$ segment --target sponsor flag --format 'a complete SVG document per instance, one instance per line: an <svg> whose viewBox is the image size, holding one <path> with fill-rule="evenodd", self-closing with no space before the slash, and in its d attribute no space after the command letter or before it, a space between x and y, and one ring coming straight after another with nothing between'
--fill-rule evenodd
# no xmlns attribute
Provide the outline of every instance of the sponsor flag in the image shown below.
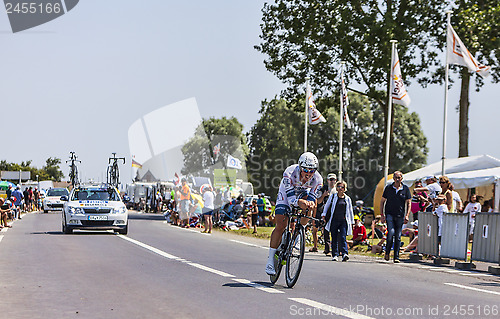
<svg viewBox="0 0 500 319"><path fill-rule="evenodd" d="M174 181L174 185L177 186L180 182L180 178L178 174L177 175L177 171L174 175L176 179Z"/></svg>
<svg viewBox="0 0 500 319"><path fill-rule="evenodd" d="M307 83L307 102L309 114L309 123L312 124L318 124L322 122L326 122L326 120L320 112L316 109L315 104L313 100L312 93L309 83Z"/></svg>
<svg viewBox="0 0 500 319"><path fill-rule="evenodd" d="M393 103L403 105L408 107L411 102L411 100L405 88L402 77L401 72L400 63L397 51L396 49L394 53L394 58L391 62L391 69L392 89L392 93L391 91Z"/></svg>
<svg viewBox="0 0 500 319"><path fill-rule="evenodd" d="M351 130L351 125L347 110L347 106L349 105L348 94L344 79L344 74L342 69L341 74L341 97L340 95L342 105L343 107L343 116L344 122L347 128Z"/></svg>
<svg viewBox="0 0 500 319"><path fill-rule="evenodd" d="M228 155L227 162L226 166L229 168L242 169L242 164L240 160L234 157L229 154Z"/></svg>
<svg viewBox="0 0 500 319"><path fill-rule="evenodd" d="M475 58L467 49L454 30L450 24L448 24L447 41L447 46L448 64L455 64L465 66L472 72L477 73L483 77L489 76L491 67L480 64Z"/></svg>

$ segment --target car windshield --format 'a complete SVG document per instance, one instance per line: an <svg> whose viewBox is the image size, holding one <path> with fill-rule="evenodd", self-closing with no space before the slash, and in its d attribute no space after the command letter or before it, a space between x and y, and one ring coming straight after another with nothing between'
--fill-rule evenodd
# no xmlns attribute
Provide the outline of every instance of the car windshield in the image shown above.
<svg viewBox="0 0 500 319"><path fill-rule="evenodd" d="M49 189L47 192L47 196L67 196L69 193L67 189Z"/></svg>
<svg viewBox="0 0 500 319"><path fill-rule="evenodd" d="M77 189L73 192L71 200L103 200L116 201L120 201L120 198L117 192L112 188L81 188Z"/></svg>

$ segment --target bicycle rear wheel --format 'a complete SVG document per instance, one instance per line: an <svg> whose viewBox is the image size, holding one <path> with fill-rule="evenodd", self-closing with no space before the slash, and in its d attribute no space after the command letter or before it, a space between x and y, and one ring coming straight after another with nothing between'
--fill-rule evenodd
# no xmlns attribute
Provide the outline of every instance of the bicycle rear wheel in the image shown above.
<svg viewBox="0 0 500 319"><path fill-rule="evenodd" d="M288 287L291 288L294 286L298 279L302 266L304 258L305 244L305 238L304 227L297 225L292 238L289 244L287 258L285 276L286 282Z"/></svg>

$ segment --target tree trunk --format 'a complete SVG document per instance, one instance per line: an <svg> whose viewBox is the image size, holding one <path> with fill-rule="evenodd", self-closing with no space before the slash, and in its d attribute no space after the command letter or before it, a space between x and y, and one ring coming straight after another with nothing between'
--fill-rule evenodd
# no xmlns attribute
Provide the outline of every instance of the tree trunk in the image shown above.
<svg viewBox="0 0 500 319"><path fill-rule="evenodd" d="M469 93L470 79L470 75L467 68L463 67L461 71L461 89L459 105L459 157L466 157L469 155L468 148L468 144L469 130L468 126L469 110Z"/></svg>

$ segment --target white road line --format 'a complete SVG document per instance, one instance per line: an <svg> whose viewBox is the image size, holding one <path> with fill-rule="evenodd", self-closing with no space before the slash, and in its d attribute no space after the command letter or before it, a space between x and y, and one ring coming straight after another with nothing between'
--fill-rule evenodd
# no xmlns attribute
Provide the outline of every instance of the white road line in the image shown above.
<svg viewBox="0 0 500 319"><path fill-rule="evenodd" d="M266 249L268 249L268 247L266 247L258 245L245 242L236 240L230 240L230 241L242 244L249 246L261 248Z"/></svg>
<svg viewBox="0 0 500 319"><path fill-rule="evenodd" d="M334 314L354 319L373 319L373 318L345 309L335 307L308 299L304 298L287 298L290 300L320 309L322 313Z"/></svg>
<svg viewBox="0 0 500 319"><path fill-rule="evenodd" d="M465 273L463 271L459 270L447 270L444 272L451 273Z"/></svg>
<svg viewBox="0 0 500 319"><path fill-rule="evenodd" d="M461 273L461 275L468 276L493 276L495 275L487 274L480 273L474 272L476 273L472 272L468 272L470 273Z"/></svg>
<svg viewBox="0 0 500 319"><path fill-rule="evenodd" d="M1 242L4 236L5 235L0 235L0 242Z"/></svg>
<svg viewBox="0 0 500 319"><path fill-rule="evenodd" d="M162 256L166 258L171 259L177 260L180 259L180 258L167 253L162 251L158 249L148 245L141 242L128 237L124 235L115 235L122 239L126 240L144 248L149 250Z"/></svg>
<svg viewBox="0 0 500 319"><path fill-rule="evenodd" d="M272 288L261 285L250 281L245 279L241 279L233 278L234 281L241 283L260 290L270 293L276 293L274 294L281 293L285 293L285 292Z"/></svg>
<svg viewBox="0 0 500 319"><path fill-rule="evenodd" d="M221 276L226 277L232 278L236 276L217 270L212 268L199 264L191 262L187 262L188 265L213 273Z"/></svg>
<svg viewBox="0 0 500 319"><path fill-rule="evenodd" d="M453 286L459 288L467 289L475 291L487 293L491 294L500 295L500 292L492 291L478 288L466 286L458 284L452 283L443 283L446 285Z"/></svg>

